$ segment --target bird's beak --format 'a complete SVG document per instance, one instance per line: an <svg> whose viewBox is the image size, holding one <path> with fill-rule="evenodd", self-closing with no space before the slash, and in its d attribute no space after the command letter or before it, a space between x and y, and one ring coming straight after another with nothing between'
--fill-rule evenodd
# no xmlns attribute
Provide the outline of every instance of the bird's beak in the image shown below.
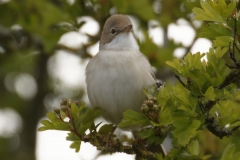
<svg viewBox="0 0 240 160"><path fill-rule="evenodd" d="M128 25L130 26L124 27L125 28L121 31L124 32L131 32L132 30L132 25Z"/></svg>

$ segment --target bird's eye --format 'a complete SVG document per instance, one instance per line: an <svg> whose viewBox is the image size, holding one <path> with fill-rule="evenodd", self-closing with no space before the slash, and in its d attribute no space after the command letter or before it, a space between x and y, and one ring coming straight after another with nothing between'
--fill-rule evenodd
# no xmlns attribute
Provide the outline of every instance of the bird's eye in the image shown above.
<svg viewBox="0 0 240 160"><path fill-rule="evenodd" d="M111 34L115 34L116 32L116 31L113 27L111 30Z"/></svg>

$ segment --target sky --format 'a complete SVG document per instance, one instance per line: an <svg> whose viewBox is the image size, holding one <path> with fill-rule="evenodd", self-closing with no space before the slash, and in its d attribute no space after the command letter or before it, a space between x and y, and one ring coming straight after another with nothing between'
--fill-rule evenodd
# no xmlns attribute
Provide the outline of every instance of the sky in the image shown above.
<svg viewBox="0 0 240 160"><path fill-rule="evenodd" d="M79 153L77 153L72 149L69 148L71 143L66 140L67 132L59 131L46 131L42 132L37 132L37 145L36 150L37 160L64 160L68 159L75 160L106 160L111 159L118 160L132 160L134 156L121 153L112 154L111 156L100 156L96 159L97 154L99 153L96 148L87 143L82 143L81 149ZM85 89L85 68L89 60L83 60L79 57L70 53L62 51L58 51L50 59L48 65L49 74L71 88L79 87ZM78 32L70 32L62 36L59 42L73 48L75 47L79 47L88 41L86 34L94 35L98 33L100 27L94 19L90 17L83 17L78 20L79 22L87 19L87 23L84 24ZM168 37L178 43L182 43L185 47L190 46L196 34L193 28L183 19L179 19L176 24L170 24L168 30ZM11 109L2 109L0 112L0 136L6 135L7 131L9 136L19 130L21 125L21 119L15 111ZM36 94L37 89L35 85L37 85L33 78L29 77L27 82L23 78L30 75L19 75L15 87L16 91L23 99L30 99L32 95ZM193 53L199 52L203 53L208 51L212 44L208 39L198 38L190 51ZM160 26L153 28L150 27L149 32L156 44L161 45L163 44L163 31ZM184 48L179 48L174 51L174 55L177 57L181 57L185 52ZM89 49L92 55L95 55L98 51L99 44L97 43ZM130 18L133 23L136 35L141 39L141 32L136 29L136 22L131 16ZM32 90L23 93L21 86L28 85L33 85ZM13 122L11 126L5 125L9 118ZM59 104L59 101L54 101L49 105L53 105L54 103ZM85 96L84 101L88 102L87 96ZM199 25L200 22L196 21L195 25ZM153 20L149 25L156 23ZM50 68L57 68L57 71ZM5 86L12 86L6 83ZM14 74L9 76L15 76ZM40 122L38 127L41 125Z"/></svg>

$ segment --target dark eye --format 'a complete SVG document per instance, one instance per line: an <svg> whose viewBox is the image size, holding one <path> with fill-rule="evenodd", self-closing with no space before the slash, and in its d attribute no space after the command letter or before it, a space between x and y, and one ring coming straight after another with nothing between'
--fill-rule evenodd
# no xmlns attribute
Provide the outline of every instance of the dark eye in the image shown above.
<svg viewBox="0 0 240 160"><path fill-rule="evenodd" d="M115 34L116 32L116 31L113 27L111 30L111 34Z"/></svg>

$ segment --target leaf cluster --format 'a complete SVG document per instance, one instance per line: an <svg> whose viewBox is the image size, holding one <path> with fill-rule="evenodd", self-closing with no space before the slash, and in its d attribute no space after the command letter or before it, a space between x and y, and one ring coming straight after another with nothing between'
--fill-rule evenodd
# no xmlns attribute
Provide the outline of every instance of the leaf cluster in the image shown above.
<svg viewBox="0 0 240 160"><path fill-rule="evenodd" d="M94 145L99 149L106 152L124 152L130 154L136 154L136 159L145 159L170 160L174 159L183 160L202 160L209 159L212 155L205 155L201 151L197 136L199 130L207 129L219 138L232 135L240 126L240 110L239 106L240 100L240 92L237 84L239 81L240 73L239 60L234 56L240 53L240 35L239 9L237 9L238 1L232 1L227 3L225 0L206 0L200 2L201 8L194 8L195 19L205 21L206 25L199 33L198 36L208 38L213 41L213 46L206 54L194 53L189 53L181 60L175 58L165 63L173 70L179 82L173 85L168 82L158 90L153 86L145 90L145 92L148 98L143 104L140 112L129 110L124 113L124 118L118 127L122 128L132 126L139 126L140 130L134 134L136 138L130 146L124 146L113 133L115 126L109 124L101 126L94 123L94 119L103 113L97 108L86 108L84 103L78 107L74 102L64 100L62 107L53 113L48 113L48 120L41 121L44 126L38 129L43 130L53 129L70 131L67 140L73 141L71 147L79 151L81 143L81 141L88 142ZM168 154L152 150L151 146L160 145L169 133L174 147ZM226 148L222 156L221 160L234 159L238 157L240 152L235 152L235 144L229 144ZM230 63L225 60L224 56L228 56L232 60ZM88 129L90 134L85 134ZM142 142L146 146L141 146Z"/></svg>

